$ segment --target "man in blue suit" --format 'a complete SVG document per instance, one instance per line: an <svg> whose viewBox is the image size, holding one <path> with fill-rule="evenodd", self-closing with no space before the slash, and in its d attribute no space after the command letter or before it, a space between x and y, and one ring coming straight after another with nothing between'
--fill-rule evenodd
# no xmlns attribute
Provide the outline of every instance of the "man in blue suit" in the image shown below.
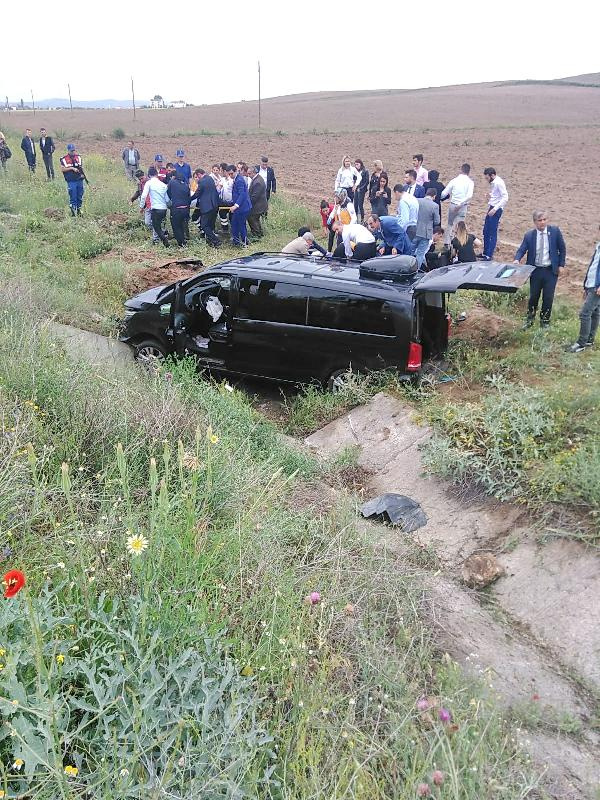
<svg viewBox="0 0 600 800"><path fill-rule="evenodd" d="M418 199L425 197L425 190L422 185L417 185L417 174L416 170L412 169L405 172L405 182L404 191L408 194L413 196Z"/></svg>
<svg viewBox="0 0 600 800"><path fill-rule="evenodd" d="M196 199L196 208L200 213L200 226L208 245L214 247L221 247L221 242L214 229L220 201L219 193L216 187L219 180L219 176L220 166L216 164L212 166L211 174L205 174L200 178L196 192L192 195L190 202Z"/></svg>
<svg viewBox="0 0 600 800"><path fill-rule="evenodd" d="M367 219L367 226L377 241L377 250L380 255L413 255L414 251L413 244L402 227L397 217L388 215L379 217L377 214L371 214Z"/></svg>
<svg viewBox="0 0 600 800"><path fill-rule="evenodd" d="M246 221L252 207L249 195L248 183L246 179L248 169L247 164L240 162L238 168L232 187L231 226L232 243L236 246L243 246L247 245L247 234Z"/></svg>
<svg viewBox="0 0 600 800"><path fill-rule="evenodd" d="M547 225L547 215L545 211L538 210L533 213L534 228L526 233L520 246L515 254L514 263L520 263L523 256L527 255L526 264L535 267L530 277L530 292L527 317L523 329L530 328L534 323L540 296L542 296L542 305L540 317L540 326L546 329L549 325L556 284L559 277L564 272L566 255L566 245L560 229L556 226Z"/></svg>

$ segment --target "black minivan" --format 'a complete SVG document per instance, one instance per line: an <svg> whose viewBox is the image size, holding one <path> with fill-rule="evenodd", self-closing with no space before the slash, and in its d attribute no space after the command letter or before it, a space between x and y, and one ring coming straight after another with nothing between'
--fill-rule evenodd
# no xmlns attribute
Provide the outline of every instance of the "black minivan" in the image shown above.
<svg viewBox="0 0 600 800"><path fill-rule="evenodd" d="M171 354L196 356L200 366L211 371L297 382L319 381L337 389L349 368L358 373L391 368L403 373L418 373L424 361L443 353L447 346L449 325L445 294L463 289L515 292L529 277L532 267L484 261L448 266L425 273L406 270L405 257L385 256L357 264L311 257L258 253L223 262L176 284L155 287L127 300L120 339L133 347L137 360L153 364Z"/></svg>

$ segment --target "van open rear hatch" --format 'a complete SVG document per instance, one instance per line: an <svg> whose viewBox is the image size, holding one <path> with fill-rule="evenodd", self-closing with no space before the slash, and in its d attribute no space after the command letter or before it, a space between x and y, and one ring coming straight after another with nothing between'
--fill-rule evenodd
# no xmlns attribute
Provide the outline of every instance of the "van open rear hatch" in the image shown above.
<svg viewBox="0 0 600 800"><path fill-rule="evenodd" d="M476 262L462 263L439 268L425 274L415 282L413 289L414 293L427 292L433 292L452 293L462 289L474 289L483 291L516 292L528 279L534 267L490 261L478 261Z"/></svg>

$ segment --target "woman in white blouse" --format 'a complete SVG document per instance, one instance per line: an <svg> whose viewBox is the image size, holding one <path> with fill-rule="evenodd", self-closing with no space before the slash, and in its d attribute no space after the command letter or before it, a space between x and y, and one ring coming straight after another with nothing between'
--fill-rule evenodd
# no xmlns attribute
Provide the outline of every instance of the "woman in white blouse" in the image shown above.
<svg viewBox="0 0 600 800"><path fill-rule="evenodd" d="M351 159L348 155L343 158L342 164L337 174L334 188L336 192L340 189L345 189L350 200L354 200L354 193L361 180L361 176L357 169L352 164Z"/></svg>

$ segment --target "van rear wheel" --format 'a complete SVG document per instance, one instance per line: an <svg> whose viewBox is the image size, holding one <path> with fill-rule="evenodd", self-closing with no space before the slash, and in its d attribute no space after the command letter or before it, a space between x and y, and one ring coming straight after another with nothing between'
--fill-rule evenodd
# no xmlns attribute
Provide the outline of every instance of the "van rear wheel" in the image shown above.
<svg viewBox="0 0 600 800"><path fill-rule="evenodd" d="M151 370L158 368L165 360L167 356L166 351L162 345L155 340L144 340L135 346L134 359L143 366Z"/></svg>
<svg viewBox="0 0 600 800"><path fill-rule="evenodd" d="M351 367L347 367L333 371L327 381L327 390L333 393L340 393L346 389L356 373Z"/></svg>

